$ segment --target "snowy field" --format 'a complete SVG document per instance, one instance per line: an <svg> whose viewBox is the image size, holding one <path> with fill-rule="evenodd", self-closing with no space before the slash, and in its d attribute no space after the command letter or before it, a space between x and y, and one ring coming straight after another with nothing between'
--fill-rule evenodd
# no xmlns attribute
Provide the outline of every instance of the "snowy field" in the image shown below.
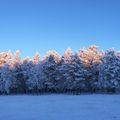
<svg viewBox="0 0 120 120"><path fill-rule="evenodd" d="M43 95L39 96L0 96L0 120L120 120L120 95L81 95L77 96L73 95Z"/></svg>

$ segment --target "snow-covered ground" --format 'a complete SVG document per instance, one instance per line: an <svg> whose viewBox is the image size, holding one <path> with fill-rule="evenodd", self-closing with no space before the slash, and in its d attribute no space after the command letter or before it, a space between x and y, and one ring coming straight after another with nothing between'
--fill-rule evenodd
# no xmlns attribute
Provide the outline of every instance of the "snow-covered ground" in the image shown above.
<svg viewBox="0 0 120 120"><path fill-rule="evenodd" d="M50 95L32 96L28 96L24 95L26 96L0 96L0 120L120 120L120 95L81 95L77 96L73 95Z"/></svg>

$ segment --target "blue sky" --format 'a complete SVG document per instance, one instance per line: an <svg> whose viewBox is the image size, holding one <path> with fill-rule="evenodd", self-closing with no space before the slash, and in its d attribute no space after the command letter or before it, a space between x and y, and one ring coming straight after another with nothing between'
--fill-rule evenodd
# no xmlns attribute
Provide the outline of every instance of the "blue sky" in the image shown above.
<svg viewBox="0 0 120 120"><path fill-rule="evenodd" d="M0 51L6 51L10 49L14 52L15 50L19 49L21 52L23 57L28 56L32 57L37 50L43 57L48 50L55 49L58 53L63 54L66 48L71 47L72 51L76 51L83 47L86 47L90 45L95 44L101 48L99 49L107 49L113 47L118 50L120 50L120 0L0 0Z"/></svg>

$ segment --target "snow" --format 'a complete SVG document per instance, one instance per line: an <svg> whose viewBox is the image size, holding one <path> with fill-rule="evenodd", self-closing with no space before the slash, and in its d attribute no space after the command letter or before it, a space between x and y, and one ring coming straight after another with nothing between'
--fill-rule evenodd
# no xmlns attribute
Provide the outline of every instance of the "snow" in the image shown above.
<svg viewBox="0 0 120 120"><path fill-rule="evenodd" d="M50 95L32 96L23 95L19 96L0 96L0 120L120 120L120 95L77 95L79 96L73 95Z"/></svg>

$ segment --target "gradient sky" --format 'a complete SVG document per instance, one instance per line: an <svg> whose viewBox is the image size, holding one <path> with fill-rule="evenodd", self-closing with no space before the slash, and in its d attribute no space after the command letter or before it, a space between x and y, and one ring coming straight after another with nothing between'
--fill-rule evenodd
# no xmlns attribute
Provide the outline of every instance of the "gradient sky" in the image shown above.
<svg viewBox="0 0 120 120"><path fill-rule="evenodd" d="M18 49L21 51L23 57L26 56L33 56L37 50L42 56L49 50L53 49L62 55L66 48L71 47L72 50L75 51L79 50L80 48L87 47L90 45L95 44L101 48L99 49L107 49L113 47L118 50L120 50L120 0L0 0L0 51L8 51L9 49L13 52Z"/></svg>

